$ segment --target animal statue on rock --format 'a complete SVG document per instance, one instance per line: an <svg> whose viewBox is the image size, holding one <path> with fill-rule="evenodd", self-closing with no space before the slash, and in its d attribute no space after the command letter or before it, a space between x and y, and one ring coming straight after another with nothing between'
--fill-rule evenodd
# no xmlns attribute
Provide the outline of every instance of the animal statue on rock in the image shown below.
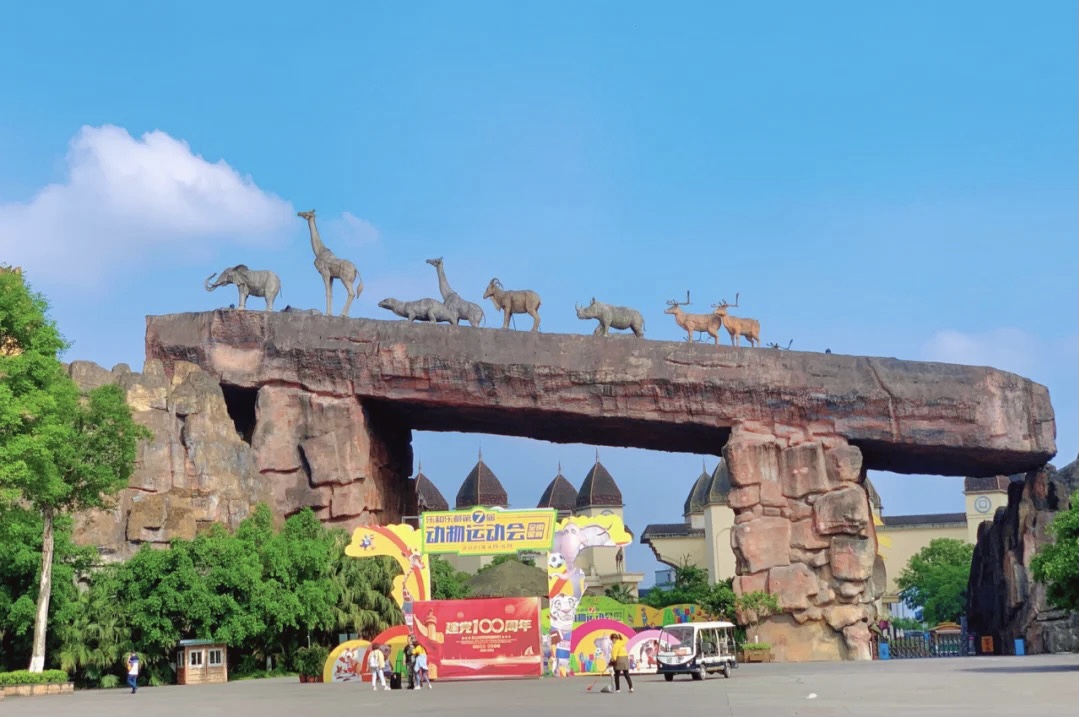
<svg viewBox="0 0 1079 717"><path fill-rule="evenodd" d="M608 336L610 328L625 330L630 328L636 337L641 338L644 334L644 321L642 315L638 311L628 307L611 305L598 301L593 297L590 304L586 307L575 306L576 312L578 318L583 320L596 319L599 323L592 335L599 336Z"/></svg>
<svg viewBox="0 0 1079 717"><path fill-rule="evenodd" d="M327 308L326 315L332 315L332 279L337 279L343 284L348 295L340 316L347 316L352 301L362 293L363 281L353 263L338 257L322 243L316 224L316 212L313 210L297 212L297 216L306 219L308 223L312 250L315 256L314 264L324 282Z"/></svg>
<svg viewBox="0 0 1079 717"><path fill-rule="evenodd" d="M687 298L685 302L680 302L673 300L667 301L668 308L663 312L674 316L676 324L687 331L687 341L693 342L693 332L704 332L711 336L718 347L719 340L718 332L722 325L721 319L716 314L689 314L684 312L681 307L690 304L690 294L687 289Z"/></svg>
<svg viewBox="0 0 1079 717"><path fill-rule="evenodd" d="M503 329L508 329L512 314L528 314L535 320L530 331L538 331L540 323L540 317L538 311L541 304L540 296L533 290L505 290L498 278L492 278L483 296L484 299L490 298L497 309L503 311L504 315Z"/></svg>
<svg viewBox="0 0 1079 717"><path fill-rule="evenodd" d="M280 290L280 279L275 272L267 270L252 270L242 263L232 267L227 268L218 274L212 274L204 280L206 291L211 292L219 287L231 284L236 285L239 295L239 309L245 309L248 296L263 297L266 303L265 311L272 311L274 301ZM211 283L216 275L216 280Z"/></svg>
<svg viewBox="0 0 1079 717"><path fill-rule="evenodd" d="M724 299L718 304L711 305L715 315L721 319L723 328L728 332L733 346L740 346L740 337L744 336L752 347L760 347L760 324L756 319L733 317L728 314L728 308L738 306L739 294L736 293L736 300L735 304L730 304Z"/></svg>
<svg viewBox="0 0 1079 717"><path fill-rule="evenodd" d="M475 327L480 325L484 322L485 316L483 310L478 304L464 300L460 295L455 292L449 284L444 271L443 257L426 259L426 263L435 267L438 275L439 287L445 306L455 315L454 325L458 325L461 320L468 321L471 326Z"/></svg>
<svg viewBox="0 0 1079 717"><path fill-rule="evenodd" d="M444 304L432 298L425 298L413 301L403 301L393 298L386 298L378 303L379 308L389 310L397 315L407 319L410 323L418 320L433 323L443 322L457 324L457 316Z"/></svg>

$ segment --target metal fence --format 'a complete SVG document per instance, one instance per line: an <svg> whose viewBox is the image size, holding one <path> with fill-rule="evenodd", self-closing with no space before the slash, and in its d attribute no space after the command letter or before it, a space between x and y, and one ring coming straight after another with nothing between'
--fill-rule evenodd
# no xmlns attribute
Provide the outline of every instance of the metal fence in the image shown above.
<svg viewBox="0 0 1079 717"><path fill-rule="evenodd" d="M965 643L962 635L957 633L945 634L928 634L913 636L896 637L889 640L889 651L891 659L899 659L962 656L966 654Z"/></svg>

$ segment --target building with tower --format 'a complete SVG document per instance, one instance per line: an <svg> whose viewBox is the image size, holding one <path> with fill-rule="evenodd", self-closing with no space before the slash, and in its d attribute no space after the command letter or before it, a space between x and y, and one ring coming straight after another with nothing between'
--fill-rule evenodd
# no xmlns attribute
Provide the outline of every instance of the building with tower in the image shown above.
<svg viewBox="0 0 1079 717"><path fill-rule="evenodd" d="M883 514L881 497L867 476L864 483L878 538L878 552L884 563L888 583L878 606L885 615L906 615L895 580L912 558L934 538L951 538L975 544L980 523L992 519L997 509L1007 505L1007 494L1010 483L1024 478L1020 475L983 478L964 479L965 512L890 516ZM684 503L683 522L650 524L642 532L641 543L649 545L658 560L673 569L687 564L706 569L711 580L717 582L736 575L735 557L730 543L735 515L728 502L731 483L725 462L721 459L712 473L702 472L693 483Z"/></svg>
<svg viewBox="0 0 1079 717"><path fill-rule="evenodd" d="M636 595L644 574L626 570L623 547L587 547L582 550L575 563L586 574L585 594L602 595L609 588L622 584L632 594ZM600 461L597 453L595 462L586 475L576 495L574 510L574 516L614 515L624 520L624 506L622 494L613 477ZM626 531L633 535L632 530L626 525Z"/></svg>

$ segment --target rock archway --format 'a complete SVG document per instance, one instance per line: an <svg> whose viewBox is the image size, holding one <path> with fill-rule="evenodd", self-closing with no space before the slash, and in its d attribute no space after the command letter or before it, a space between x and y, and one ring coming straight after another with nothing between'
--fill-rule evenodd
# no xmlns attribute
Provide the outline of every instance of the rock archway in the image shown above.
<svg viewBox="0 0 1079 717"><path fill-rule="evenodd" d="M226 311L147 317L147 362L160 362L167 376L192 363L218 380L238 433L250 444L257 465L281 501L315 505L326 519L355 524L397 521L416 499L404 493L412 463L411 430L466 431L725 456L731 476L730 504L737 514L732 543L738 562L737 590L763 589L778 595L783 612L762 623L761 633L781 659L869 659L869 621L884 584L864 482L867 470L973 476L1008 474L1039 468L1055 454L1055 423L1047 389L1027 379L990 368L787 351L426 325L281 312Z"/></svg>

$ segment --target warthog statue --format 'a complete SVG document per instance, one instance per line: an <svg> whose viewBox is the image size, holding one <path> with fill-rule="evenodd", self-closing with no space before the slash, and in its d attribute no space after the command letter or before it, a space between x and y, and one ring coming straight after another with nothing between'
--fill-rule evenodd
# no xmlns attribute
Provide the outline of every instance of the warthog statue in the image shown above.
<svg viewBox="0 0 1079 717"><path fill-rule="evenodd" d="M392 298L386 298L378 303L379 307L391 311L397 315L407 319L410 323L418 320L433 323L441 322L456 323L456 314L448 309L443 303L431 298L425 298L413 301L403 301Z"/></svg>
<svg viewBox="0 0 1079 717"><path fill-rule="evenodd" d="M608 336L609 328L622 329L631 329L636 337L644 337L644 321L642 315L638 311L628 307L614 306L598 301L593 297L591 303L586 307L576 306L576 313L578 318L583 320L594 319L600 321L593 335L600 336Z"/></svg>

